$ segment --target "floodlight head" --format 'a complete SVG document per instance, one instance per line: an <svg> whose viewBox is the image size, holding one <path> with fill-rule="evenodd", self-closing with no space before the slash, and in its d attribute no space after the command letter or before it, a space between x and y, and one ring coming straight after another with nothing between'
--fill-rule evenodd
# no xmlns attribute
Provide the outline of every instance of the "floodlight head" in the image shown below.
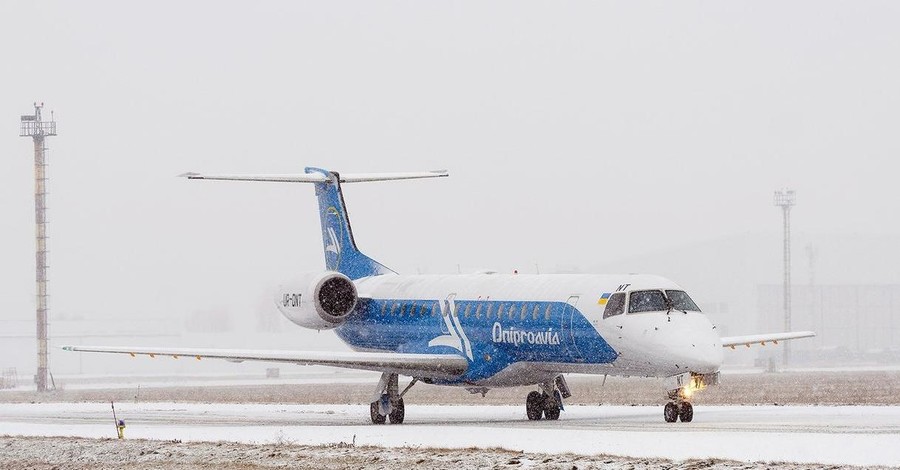
<svg viewBox="0 0 900 470"><path fill-rule="evenodd" d="M775 191L774 196L774 205L784 207L790 207L796 204L796 199L795 190L782 189L784 190Z"/></svg>

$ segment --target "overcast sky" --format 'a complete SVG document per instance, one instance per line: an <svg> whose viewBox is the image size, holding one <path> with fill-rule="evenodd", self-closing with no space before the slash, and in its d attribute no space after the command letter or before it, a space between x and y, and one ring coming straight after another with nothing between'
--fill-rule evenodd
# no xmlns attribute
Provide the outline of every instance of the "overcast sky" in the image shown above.
<svg viewBox="0 0 900 470"><path fill-rule="evenodd" d="M324 268L312 186L188 181L174 177L185 171L269 173L300 172L307 164L348 172L450 169L450 179L348 186L344 189L357 241L363 251L402 273L488 269L592 267L600 262L747 232L779 233L782 214L772 206L772 191L786 185L798 190L794 229L804 233L900 235L900 164L900 2L295 2L111 2L5 1L0 4L0 313L5 318L33 319L33 173L31 140L18 137L19 115L31 113L35 99L54 109L60 134L50 139L51 309L98 316L181 315L201 308L226 308L237 314L255 307L271 286L298 273Z"/></svg>

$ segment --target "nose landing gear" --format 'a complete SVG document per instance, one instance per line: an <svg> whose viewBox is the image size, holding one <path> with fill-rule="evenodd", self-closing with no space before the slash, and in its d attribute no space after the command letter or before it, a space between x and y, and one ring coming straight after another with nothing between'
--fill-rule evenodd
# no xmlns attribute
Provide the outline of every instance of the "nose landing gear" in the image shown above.
<svg viewBox="0 0 900 470"><path fill-rule="evenodd" d="M684 401L679 402L670 402L665 405L664 410L664 420L669 423L675 422L680 419L683 422L691 422L693 417L693 408L690 402Z"/></svg>
<svg viewBox="0 0 900 470"><path fill-rule="evenodd" d="M719 372L705 374L693 373L694 372L670 377L667 389L669 390L668 395L670 402L665 405L664 410L664 417L665 421L671 423L679 420L686 423L692 421L693 417L693 408L690 401L695 393L704 389L708 386L717 385L719 382Z"/></svg>

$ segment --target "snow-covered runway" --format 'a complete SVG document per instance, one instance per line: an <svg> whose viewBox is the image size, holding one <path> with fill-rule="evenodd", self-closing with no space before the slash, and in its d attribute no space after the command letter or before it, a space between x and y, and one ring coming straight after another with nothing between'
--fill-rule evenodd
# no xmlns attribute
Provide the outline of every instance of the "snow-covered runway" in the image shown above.
<svg viewBox="0 0 900 470"><path fill-rule="evenodd" d="M661 407L600 406L570 406L557 422L527 422L523 406L449 406L408 404L405 425L369 425L367 405L288 405L140 403L116 403L117 416L127 422L126 437L190 441L287 442L310 444L352 443L357 445L480 448L496 447L533 452L622 455L636 457L659 457L679 460L691 458L720 458L747 461L785 461L810 463L900 466L900 406L696 406L694 423L664 423ZM110 437L115 433L109 404L61 403L57 404L0 404L0 435Z"/></svg>

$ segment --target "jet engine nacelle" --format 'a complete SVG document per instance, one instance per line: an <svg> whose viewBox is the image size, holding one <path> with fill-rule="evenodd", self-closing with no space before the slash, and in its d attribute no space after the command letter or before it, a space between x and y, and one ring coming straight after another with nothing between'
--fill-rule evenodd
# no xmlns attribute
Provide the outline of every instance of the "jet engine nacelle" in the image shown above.
<svg viewBox="0 0 900 470"><path fill-rule="evenodd" d="M278 309L283 315L296 324L308 328L320 330L334 328L342 324L355 307L358 299L358 295L355 285L347 276L335 271L324 271L326 272L306 275L299 281L281 285L276 295L275 300Z"/></svg>

